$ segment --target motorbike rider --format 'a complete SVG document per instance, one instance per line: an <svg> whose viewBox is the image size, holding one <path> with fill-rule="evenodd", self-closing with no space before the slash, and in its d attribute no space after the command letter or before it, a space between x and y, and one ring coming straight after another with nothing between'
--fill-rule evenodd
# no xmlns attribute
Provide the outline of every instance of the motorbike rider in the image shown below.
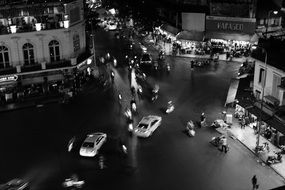
<svg viewBox="0 0 285 190"><path fill-rule="evenodd" d="M133 112L136 112L137 108L136 107L136 103L135 99L132 99L130 103L131 109Z"/></svg>
<svg viewBox="0 0 285 190"><path fill-rule="evenodd" d="M203 112L200 117L201 123L200 121L201 127L204 127L206 124L206 117L204 112Z"/></svg>
<svg viewBox="0 0 285 190"><path fill-rule="evenodd" d="M115 75L112 69L111 71L111 78L113 83L114 81L114 79Z"/></svg>

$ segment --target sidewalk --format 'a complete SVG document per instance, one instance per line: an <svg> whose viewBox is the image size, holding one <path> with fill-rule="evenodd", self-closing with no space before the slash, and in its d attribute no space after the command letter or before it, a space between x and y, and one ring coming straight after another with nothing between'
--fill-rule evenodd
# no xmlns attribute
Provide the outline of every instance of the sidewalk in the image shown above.
<svg viewBox="0 0 285 190"><path fill-rule="evenodd" d="M255 153L254 148L255 150L257 140L257 136L254 132L253 128L246 126L245 129L241 129L238 119L233 117L233 123L230 128L226 129L218 128L217 130L219 133L226 134L230 137L237 140L250 150L250 151L258 157L258 162L262 162L260 163L264 166L269 155L274 155L274 151L278 151L277 152L281 151L279 148L274 145L268 140L262 136L260 134L260 143L258 144L262 145L264 142L268 142L270 150L269 152L259 153ZM270 167L281 176L285 179L285 158L283 157L281 163L272 164ZM230 114L234 114L234 109L228 109L227 113Z"/></svg>

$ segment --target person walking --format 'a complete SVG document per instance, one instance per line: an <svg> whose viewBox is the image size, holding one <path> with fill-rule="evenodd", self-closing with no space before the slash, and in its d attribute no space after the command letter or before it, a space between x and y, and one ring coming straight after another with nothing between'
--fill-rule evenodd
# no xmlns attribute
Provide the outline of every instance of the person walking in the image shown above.
<svg viewBox="0 0 285 190"><path fill-rule="evenodd" d="M201 123L200 121L200 126L203 127L207 126L206 125L206 117L204 113L205 112L203 112L200 117Z"/></svg>
<svg viewBox="0 0 285 190"><path fill-rule="evenodd" d="M252 190L256 190L260 187L259 186L257 183L257 179L256 175L254 175L251 180L252 182Z"/></svg>
<svg viewBox="0 0 285 190"><path fill-rule="evenodd" d="M228 150L227 143L227 139L224 135L220 140L221 146L221 150L223 153L223 150L226 154Z"/></svg>

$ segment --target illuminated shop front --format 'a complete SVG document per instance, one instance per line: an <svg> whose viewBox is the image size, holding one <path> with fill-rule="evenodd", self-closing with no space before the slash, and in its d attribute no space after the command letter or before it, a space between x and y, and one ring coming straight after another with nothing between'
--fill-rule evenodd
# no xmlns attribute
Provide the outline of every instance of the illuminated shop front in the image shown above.
<svg viewBox="0 0 285 190"><path fill-rule="evenodd" d="M258 38L257 40L255 33L255 29L256 19L252 18L246 18L226 17L210 16L206 16L206 32L205 39L209 40L212 44L214 46L219 49L226 51L229 51L237 49L246 48L250 48L250 44L257 42Z"/></svg>

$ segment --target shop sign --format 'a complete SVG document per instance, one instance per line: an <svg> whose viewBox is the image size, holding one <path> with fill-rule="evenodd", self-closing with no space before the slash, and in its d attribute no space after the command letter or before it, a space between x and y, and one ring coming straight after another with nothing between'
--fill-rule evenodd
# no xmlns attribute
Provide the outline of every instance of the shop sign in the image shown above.
<svg viewBox="0 0 285 190"><path fill-rule="evenodd" d="M77 69L79 69L83 67L83 66L87 64L87 61L86 60L82 62L77 65Z"/></svg>
<svg viewBox="0 0 285 190"><path fill-rule="evenodd" d="M253 34L255 31L255 27L256 21L255 19L247 18L241 18L223 17L219 17L207 16L206 19L206 31L225 32L234 33Z"/></svg>
<svg viewBox="0 0 285 190"><path fill-rule="evenodd" d="M0 83L8 82L17 81L18 77L17 75L11 75L13 76L0 77Z"/></svg>

